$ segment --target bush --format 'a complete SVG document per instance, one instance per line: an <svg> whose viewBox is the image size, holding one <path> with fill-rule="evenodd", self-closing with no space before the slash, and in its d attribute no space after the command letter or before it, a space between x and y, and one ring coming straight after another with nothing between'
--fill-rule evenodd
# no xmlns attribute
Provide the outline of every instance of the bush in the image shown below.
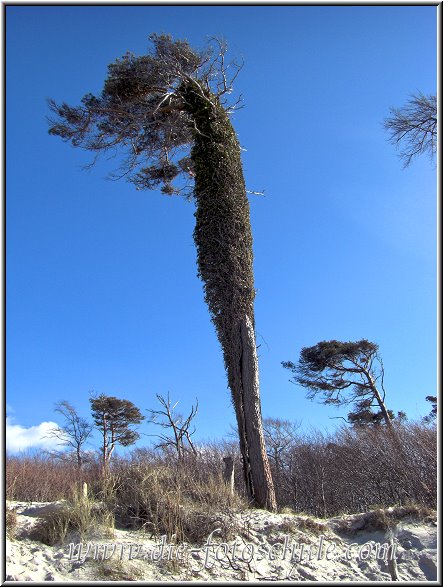
<svg viewBox="0 0 443 587"><path fill-rule="evenodd" d="M33 502L50 502L70 498L73 487L77 486L84 481L92 486L98 477L100 469L98 463L92 463L80 471L74 463L62 462L45 455L24 455L22 456L7 456L6 463L6 497L10 500Z"/></svg>
<svg viewBox="0 0 443 587"><path fill-rule="evenodd" d="M294 437L281 453L278 463L271 459L271 465L279 508L289 507L296 512L305 512L315 516L327 517L345 513L363 512L378 506L385 507L415 503L432 508L437 506L437 470L436 429L418 424L396 424L394 437L385 427L342 428L333 434L325 435L318 432Z"/></svg>

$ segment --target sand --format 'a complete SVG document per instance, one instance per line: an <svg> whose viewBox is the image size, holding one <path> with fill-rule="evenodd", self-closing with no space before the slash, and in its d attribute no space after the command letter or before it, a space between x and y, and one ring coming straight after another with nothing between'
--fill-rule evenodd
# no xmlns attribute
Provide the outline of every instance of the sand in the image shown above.
<svg viewBox="0 0 443 587"><path fill-rule="evenodd" d="M77 536L69 536L62 545L48 546L30 538L29 533L33 526L44 513L61 506L61 503L39 503L7 502L17 513L17 531L14 537L6 537L6 581L109 581L113 580L166 581L304 581L312 582L391 581L396 575L399 581L437 581L437 527L435 521L418 522L406 517L396 524L391 533L367 528L364 515L344 516L324 520L288 513L273 514L262 510L247 510L236 514L237 530L231 540L223 542L216 531L199 545L176 545L173 540L156 537L142 531L115 529L112 533L96 532L83 539L81 546ZM345 534L342 529L345 524L349 527Z"/></svg>

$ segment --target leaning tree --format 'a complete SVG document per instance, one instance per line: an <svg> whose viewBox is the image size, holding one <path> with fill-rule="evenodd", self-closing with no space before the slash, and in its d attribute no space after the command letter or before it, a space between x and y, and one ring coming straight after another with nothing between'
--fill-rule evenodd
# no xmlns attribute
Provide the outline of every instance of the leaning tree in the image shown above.
<svg viewBox="0 0 443 587"><path fill-rule="evenodd" d="M388 428L392 430L392 412L386 408L385 402L384 377L384 369L378 345L365 339L354 342L345 342L334 340L320 342L313 346L302 348L299 360L296 364L290 361L282 362L283 367L289 369L293 374L293 382L304 387L308 390L307 397L311 400L319 396L323 403L339 406L354 404L358 410L352 414L357 414L364 410L368 410L373 416L372 407L376 406L380 412L374 415L378 419L383 419Z"/></svg>
<svg viewBox="0 0 443 587"><path fill-rule="evenodd" d="M251 500L261 507L276 508L275 495L263 436L255 335L253 259L249 206L242 167L240 146L229 116L238 103L230 104L228 99L241 66L234 63L226 64L224 43L213 40L204 52L194 51L186 41L174 40L168 35L154 35L150 37L153 47L147 55L139 56L128 53L110 65L102 92L98 95L86 94L78 107L49 101L53 116L50 122L50 133L98 155L120 148L124 156L119 176L125 177L139 189L159 188L166 194L183 193L193 198L196 206L194 238L197 251L198 272L204 284L205 298L223 350L224 361L236 416L247 491Z"/></svg>

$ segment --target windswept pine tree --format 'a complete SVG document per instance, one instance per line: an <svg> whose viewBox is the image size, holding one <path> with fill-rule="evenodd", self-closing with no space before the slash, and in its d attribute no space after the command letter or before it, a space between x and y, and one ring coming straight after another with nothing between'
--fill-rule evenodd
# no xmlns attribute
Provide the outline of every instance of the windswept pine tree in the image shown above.
<svg viewBox="0 0 443 587"><path fill-rule="evenodd" d="M319 396L324 404L340 406L354 404L356 408L356 412L351 413L350 421L367 421L375 416L376 420L383 420L392 431L392 420L393 412L387 409L385 404L384 373L384 368L378 345L365 339L354 342L352 341L345 342L334 340L322 341L313 346L301 348L299 361L295 364L291 361L282 362L283 367L290 370L293 374L293 382L307 389L307 398L312 400ZM379 409L379 413L374 414L371 409L375 406Z"/></svg>
<svg viewBox="0 0 443 587"><path fill-rule="evenodd" d="M236 104L228 104L233 82L242 67L234 63L227 65L225 61L225 46L217 41L212 41L207 51L201 53L193 50L186 41L173 40L169 35L154 35L150 37L152 49L147 55L138 56L128 53L109 66L108 76L100 95L87 94L76 107L49 101L52 114L49 132L76 146L99 154L119 148L124 155L120 176L125 177L139 189L159 189L169 195L183 192L194 199L196 205L194 238L197 251L198 272L204 284L205 298L223 350L224 361L236 416L246 485L250 499L259 506L275 509L276 501L264 440L261 412L255 330L253 258L249 206L242 167L240 146L229 116ZM194 180L191 186L184 184L183 178Z"/></svg>
<svg viewBox="0 0 443 587"><path fill-rule="evenodd" d="M101 451L103 470L106 471L108 467L113 453L117 445L124 446L129 446L133 444L140 438L140 434L135 431L133 427L140 424L144 418L138 407L128 400L123 400L112 396L100 395L90 398L92 416L95 426L99 430L102 440L102 444Z"/></svg>

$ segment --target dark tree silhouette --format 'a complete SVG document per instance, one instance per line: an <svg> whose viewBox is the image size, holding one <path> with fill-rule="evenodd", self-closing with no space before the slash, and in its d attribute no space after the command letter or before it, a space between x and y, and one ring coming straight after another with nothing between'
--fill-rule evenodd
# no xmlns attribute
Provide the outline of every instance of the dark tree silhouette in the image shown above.
<svg viewBox="0 0 443 587"><path fill-rule="evenodd" d="M437 103L435 95L425 95L420 92L412 95L406 104L401 108L390 108L390 117L387 117L384 122L384 128L389 134L389 138L390 142L400 149L399 154L404 163L405 167L409 166L415 157L420 154L427 153L432 158L436 152L437 146Z"/></svg>
<svg viewBox="0 0 443 587"><path fill-rule="evenodd" d="M437 396L426 396L426 401L430 402L432 406L431 412L426 416L424 417L424 421L427 423L431 423L435 421L437 417Z"/></svg>
<svg viewBox="0 0 443 587"><path fill-rule="evenodd" d="M135 184L138 189L160 188L164 194L183 193L193 197L196 205L194 238L197 251L198 272L204 284L205 298L223 350L224 361L236 416L246 485L249 496L257 505L274 509L277 505L263 435L255 335L253 258L249 208L241 160L241 149L229 116L236 104L228 104L227 99L232 92L232 84L241 68L240 64L225 64L225 45L215 40L204 53L195 52L186 41L174 41L169 35L151 35L153 49L148 55L137 57L129 53L109 66L108 76L100 96L86 95L78 108L50 101L53 117L50 123L50 133L97 154L120 148L125 155L119 174ZM182 179L194 182L193 187Z"/></svg>
<svg viewBox="0 0 443 587"><path fill-rule="evenodd" d="M92 416L96 427L100 432L102 436L102 460L103 468L107 469L112 455L116 445L127 446L134 444L141 436L131 427L140 424L144 417L136 406L128 400L124 400L111 396L101 394L96 397L90 399Z"/></svg>
<svg viewBox="0 0 443 587"><path fill-rule="evenodd" d="M355 426L377 426L385 422L384 416L382 410L374 410L374 401L370 398L359 401L355 404L355 411L348 413L348 422ZM387 412L391 421L395 419L398 422L403 422L407 420L407 414L403 411L398 411L396 415L393 411L388 409Z"/></svg>
<svg viewBox="0 0 443 587"><path fill-rule="evenodd" d="M371 407L376 405L379 409L386 424L392 428L391 417L384 403L385 395L383 382L384 374L383 364L376 344L363 339L357 342L323 341L311 347L306 347L301 350L299 362L295 364L289 361L282 362L283 366L294 373L293 382L298 384L308 389L307 399L314 399L319 394L323 403L338 406L352 404L356 404L357 410L365 409L371 411Z"/></svg>

